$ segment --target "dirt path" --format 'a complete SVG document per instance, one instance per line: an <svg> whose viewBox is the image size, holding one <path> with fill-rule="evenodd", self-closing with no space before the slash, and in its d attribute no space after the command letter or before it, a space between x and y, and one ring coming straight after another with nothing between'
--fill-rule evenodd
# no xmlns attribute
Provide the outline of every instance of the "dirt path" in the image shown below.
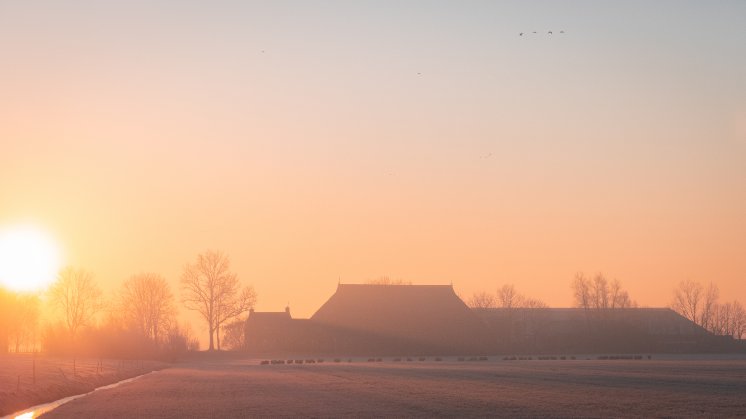
<svg viewBox="0 0 746 419"><path fill-rule="evenodd" d="M329 363L310 365L258 365L254 362L201 363L164 370L118 388L104 391L73 401L42 417L45 418L100 417L121 418L291 416L420 416L589 417L662 416L675 417L698 416L723 417L746 416L746 361L494 361L479 363L448 362L400 363Z"/></svg>

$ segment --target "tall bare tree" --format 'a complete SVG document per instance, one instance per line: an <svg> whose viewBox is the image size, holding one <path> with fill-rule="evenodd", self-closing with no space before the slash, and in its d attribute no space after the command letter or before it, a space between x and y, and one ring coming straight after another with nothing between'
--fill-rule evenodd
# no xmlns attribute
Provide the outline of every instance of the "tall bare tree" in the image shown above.
<svg viewBox="0 0 746 419"><path fill-rule="evenodd" d="M713 322L719 294L718 288L715 284L711 283L705 288L701 283L690 280L686 280L680 282L678 287L674 291L674 297L671 306L672 309L696 324L710 330L713 326Z"/></svg>
<svg viewBox="0 0 746 419"><path fill-rule="evenodd" d="M35 294L17 294L10 303L9 312L9 332L15 352L20 352L22 348L27 351L36 348L37 339L37 332L41 310L41 302L39 296Z"/></svg>
<svg viewBox="0 0 746 419"><path fill-rule="evenodd" d="M577 273L572 283L573 294L575 306L587 310L592 307L591 286L591 281L585 277L583 273Z"/></svg>
<svg viewBox="0 0 746 419"><path fill-rule="evenodd" d="M230 261L227 255L216 251L207 251L198 255L195 263L186 265L181 278L182 301L188 309L197 311L207 324L209 333L209 351L215 350L215 336L219 331L221 324L246 312L253 306L255 299L255 294L251 286L240 290L240 284L236 274L230 271Z"/></svg>
<svg viewBox="0 0 746 419"><path fill-rule="evenodd" d="M671 307L674 310L684 317L697 324L699 324L699 315L702 296L702 285L697 282L690 280L680 281L678 288L675 289L674 294L674 298Z"/></svg>
<svg viewBox="0 0 746 419"><path fill-rule="evenodd" d="M737 339L744 339L746 336L746 311L742 305L737 301L733 301L731 311L732 309L731 322L732 336Z"/></svg>
<svg viewBox="0 0 746 419"><path fill-rule="evenodd" d="M60 309L63 315L70 339L74 340L81 327L89 325L93 320L102 307L102 293L95 282L91 273L83 269L78 269L71 267L67 267L60 272L56 281L50 288L49 295L52 303Z"/></svg>
<svg viewBox="0 0 746 419"><path fill-rule="evenodd" d="M516 308L521 307L524 297L516 291L515 286L511 284L507 284L499 288L497 294L497 302L499 307L504 308Z"/></svg>
<svg viewBox="0 0 746 419"><path fill-rule="evenodd" d="M167 282L162 276L154 273L142 273L133 276L124 282L118 296L119 312L129 324L133 325L145 336L155 343L159 343L161 338L165 335L174 319L176 312L173 295Z"/></svg>
<svg viewBox="0 0 746 419"><path fill-rule="evenodd" d="M710 329L712 326L714 314L719 296L719 289L714 283L710 282L707 287L704 296L700 317L700 325L706 329Z"/></svg>
<svg viewBox="0 0 746 419"><path fill-rule="evenodd" d="M495 308L497 305L495 296L485 291L475 292L469 300L468 306L474 308Z"/></svg>
<svg viewBox="0 0 746 419"><path fill-rule="evenodd" d="M573 281L572 286L575 303L576 307L583 308L587 310L591 309L600 310L629 308L635 306L636 304L622 287L620 282L616 279L610 282L600 272L592 280L581 273L578 273Z"/></svg>

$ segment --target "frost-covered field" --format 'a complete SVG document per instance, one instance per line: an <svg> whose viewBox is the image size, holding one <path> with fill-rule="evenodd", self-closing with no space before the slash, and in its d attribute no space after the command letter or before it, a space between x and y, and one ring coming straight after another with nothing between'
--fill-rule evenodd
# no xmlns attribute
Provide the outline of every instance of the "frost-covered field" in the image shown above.
<svg viewBox="0 0 746 419"><path fill-rule="evenodd" d="M57 357L27 354L1 354L0 359L0 416L8 414L42 403L90 391L96 387L141 374L154 369L163 368L167 364L151 361L128 361L104 359Z"/></svg>
<svg viewBox="0 0 746 419"><path fill-rule="evenodd" d="M49 418L86 417L149 417L332 416L426 416L583 417L675 417L699 416L720 417L746 416L746 360L742 357L703 357L656 359L651 360L609 361L580 359L572 361L505 361L494 358L484 362L457 362L454 357L436 361L393 362L390 358L370 363L359 359L354 362L290 365L259 365L257 360L191 363L158 372L117 388L96 393L71 402L44 416Z"/></svg>

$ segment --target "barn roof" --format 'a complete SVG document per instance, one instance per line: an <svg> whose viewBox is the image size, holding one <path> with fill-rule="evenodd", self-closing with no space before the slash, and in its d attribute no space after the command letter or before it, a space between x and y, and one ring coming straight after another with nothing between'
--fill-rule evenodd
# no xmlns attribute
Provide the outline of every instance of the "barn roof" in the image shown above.
<svg viewBox="0 0 746 419"><path fill-rule="evenodd" d="M289 311L275 312L260 312L251 310L247 321L275 322L280 322L290 320L291 318Z"/></svg>
<svg viewBox="0 0 746 419"><path fill-rule="evenodd" d="M583 330L589 319L609 319L635 325L653 334L700 334L707 333L706 330L668 308L633 308L598 310L578 308L513 308L509 309L501 308L477 308L473 310L478 316L489 324L506 320L509 314L513 319L529 318L533 321L551 325L555 332Z"/></svg>
<svg viewBox="0 0 746 419"><path fill-rule="evenodd" d="M480 320L455 293L451 285L383 285L361 284L339 284L335 294L310 318L315 322L345 329L372 333L382 336L407 339L422 342L447 344L472 339L482 325Z"/></svg>

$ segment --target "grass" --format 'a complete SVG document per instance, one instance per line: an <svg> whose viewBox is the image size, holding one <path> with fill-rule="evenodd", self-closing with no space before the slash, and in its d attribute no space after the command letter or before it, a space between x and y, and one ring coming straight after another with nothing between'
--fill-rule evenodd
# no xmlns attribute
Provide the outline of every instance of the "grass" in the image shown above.
<svg viewBox="0 0 746 419"><path fill-rule="evenodd" d="M718 359L701 356L690 359L655 357L651 360L554 360L506 362L496 358L481 362L458 362L457 358L408 363L390 361L369 363L365 357L350 363L327 363L304 366L288 365L260 366L258 360L229 360L219 363L195 363L174 367L117 388L93 394L71 402L50 413L49 418L108 416L116 418L137 417L190 417L283 416L349 417L393 416L408 417L456 416L549 417L732 417L746 413L746 356Z"/></svg>
<svg viewBox="0 0 746 419"><path fill-rule="evenodd" d="M0 417L35 405L52 401L69 396L88 392L97 387L125 379L156 369L163 368L166 364L153 361L127 361L107 359L74 359L70 357L58 357L27 354L2 354L0 358Z"/></svg>

